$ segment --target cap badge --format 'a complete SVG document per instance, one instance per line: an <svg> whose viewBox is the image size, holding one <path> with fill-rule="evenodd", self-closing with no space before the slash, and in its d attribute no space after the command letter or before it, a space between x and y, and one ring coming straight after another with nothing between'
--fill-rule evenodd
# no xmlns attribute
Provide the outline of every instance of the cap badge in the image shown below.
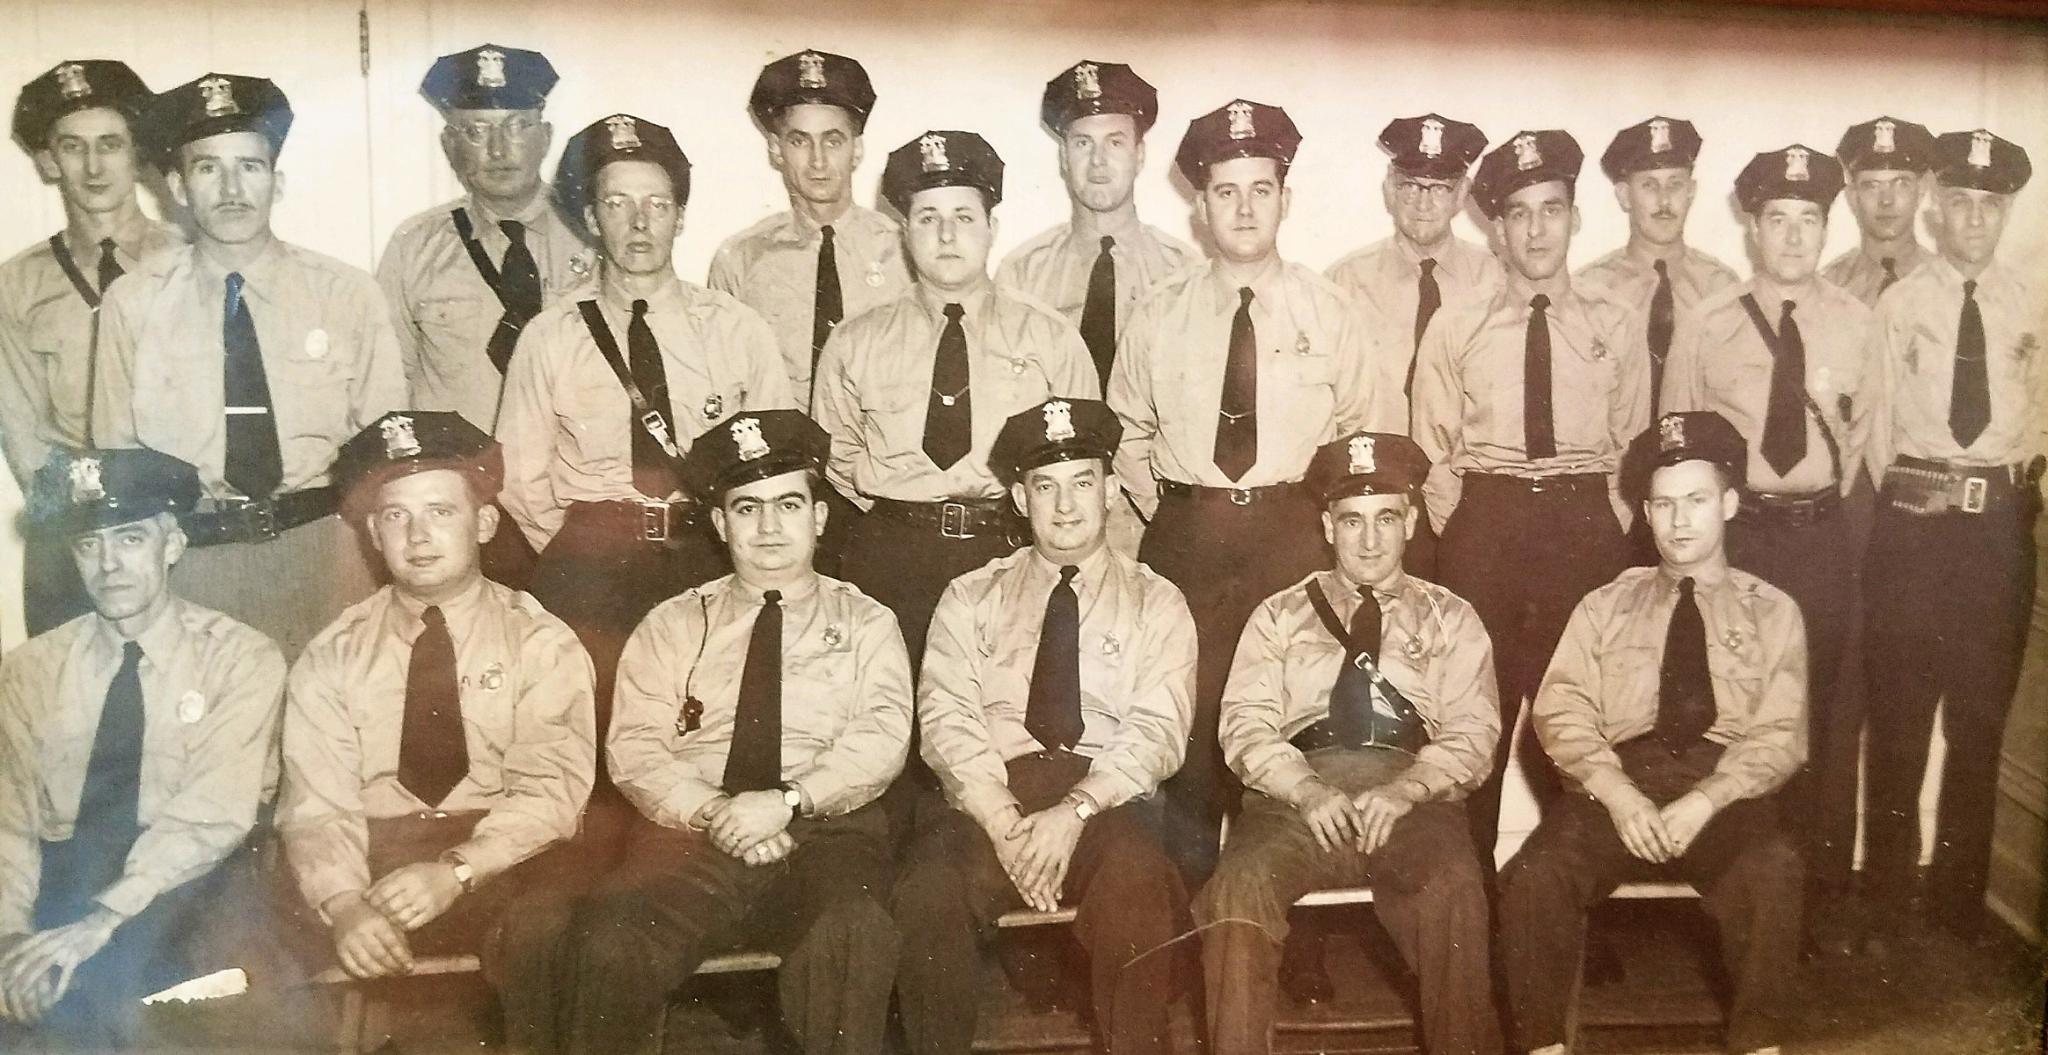
<svg viewBox="0 0 2048 1055"><path fill-rule="evenodd" d="M1355 436L1348 442L1349 464L1349 473L1353 475L1363 475L1377 472L1375 440L1372 436Z"/></svg>
<svg viewBox="0 0 2048 1055"><path fill-rule="evenodd" d="M606 118L605 123L609 131L611 149L618 151L641 149L643 145L638 132L638 120L631 116L621 114Z"/></svg>
<svg viewBox="0 0 2048 1055"><path fill-rule="evenodd" d="M504 64L506 55L495 49L487 49L478 53L476 60L477 65L476 82L478 87L490 89L504 88L507 83Z"/></svg>
<svg viewBox="0 0 2048 1055"><path fill-rule="evenodd" d="M1518 171L1528 171L1539 167L1544 163L1536 138L1533 134L1524 133L1515 138L1512 145L1516 153L1516 162Z"/></svg>
<svg viewBox="0 0 2048 1055"><path fill-rule="evenodd" d="M1071 406L1067 401L1057 400L1048 403L1043 409L1046 441L1055 443L1073 440L1077 434L1071 419Z"/></svg>
<svg viewBox="0 0 2048 1055"><path fill-rule="evenodd" d="M1809 151L1798 146L1785 150L1785 180L1793 182L1805 182L1810 180Z"/></svg>
<svg viewBox="0 0 2048 1055"><path fill-rule="evenodd" d="M379 425L387 460L419 457L423 450L417 438L414 421L410 416L394 415L383 420Z"/></svg>
<svg viewBox="0 0 2048 1055"><path fill-rule="evenodd" d="M1075 67L1073 78L1074 93L1077 100L1086 101L1097 99L1103 94L1099 80L1099 67L1093 63L1081 63Z"/></svg>
<svg viewBox="0 0 2048 1055"><path fill-rule="evenodd" d="M69 467L69 475L72 491L72 501L79 504L102 501L106 496L102 480L102 462L96 457L81 457L72 461Z"/></svg>
<svg viewBox="0 0 2048 1055"><path fill-rule="evenodd" d="M1669 153L1672 149L1671 124L1667 119L1658 118L1649 121L1650 145L1650 152L1654 154Z"/></svg>
<svg viewBox="0 0 2048 1055"><path fill-rule="evenodd" d="M56 68L55 75L60 92L65 99L74 99L84 97L90 94L91 88L82 65L75 63L66 63Z"/></svg>
<svg viewBox="0 0 2048 1055"><path fill-rule="evenodd" d="M1992 146L1994 137L1989 131L1979 130L1972 134L1971 145L1967 160L1968 165L1977 168L1988 168L1992 163Z"/></svg>
<svg viewBox="0 0 2048 1055"><path fill-rule="evenodd" d="M801 88L813 90L820 90L827 87L823 55L813 52L804 52L798 56L798 83Z"/></svg>
<svg viewBox="0 0 2048 1055"><path fill-rule="evenodd" d="M1889 119L1882 119L1874 123L1873 134L1872 153L1889 154L1896 151L1896 123Z"/></svg>
<svg viewBox="0 0 2048 1055"><path fill-rule="evenodd" d="M1227 106L1228 122L1228 137L1233 140L1251 139L1256 133L1253 118L1253 106L1250 102L1238 101Z"/></svg>
<svg viewBox="0 0 2048 1055"><path fill-rule="evenodd" d="M742 460L749 461L757 460L771 453L771 449L762 433L759 418L743 417L735 420L732 431L737 453Z"/></svg>
<svg viewBox="0 0 2048 1055"><path fill-rule="evenodd" d="M937 133L928 133L918 140L922 171L927 173L951 169L947 151L947 142L944 136Z"/></svg>
<svg viewBox="0 0 2048 1055"><path fill-rule="evenodd" d="M1660 452L1666 453L1683 448L1686 443L1683 418L1675 414L1667 414L1658 421Z"/></svg>
<svg viewBox="0 0 2048 1055"><path fill-rule="evenodd" d="M1443 150L1443 134L1446 128L1443 122L1433 117L1423 121L1420 128L1419 152L1426 157L1433 159L1440 157Z"/></svg>
<svg viewBox="0 0 2048 1055"><path fill-rule="evenodd" d="M199 82L197 87L202 96L205 115L210 118L240 114L240 108L234 97L231 83L223 77L213 76Z"/></svg>

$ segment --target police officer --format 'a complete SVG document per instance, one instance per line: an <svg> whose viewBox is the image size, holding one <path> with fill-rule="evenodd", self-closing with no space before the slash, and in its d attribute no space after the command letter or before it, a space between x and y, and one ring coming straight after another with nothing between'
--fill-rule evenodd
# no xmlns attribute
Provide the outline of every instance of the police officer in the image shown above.
<svg viewBox="0 0 2048 1055"><path fill-rule="evenodd" d="M1860 300L1815 273L1827 232L1827 213L1844 182L1839 164L1825 153L1797 145L1756 155L1734 181L1760 267L1753 279L1712 295L1685 320L1665 373L1665 407L1675 411L1711 410L1734 425L1745 441L1745 480L1738 512L1727 528L1727 555L1734 566L1768 581L1796 599L1808 634L1811 767L1793 783L1809 883L1807 922L1824 949L1843 952L1851 938L1843 898L1849 891L1856 825L1861 716L1836 689L1846 641L1858 602L1853 572L1861 556L1844 502L1861 471L1869 425L1883 416L1882 376L1866 365L1873 316Z"/></svg>
<svg viewBox="0 0 2048 1055"><path fill-rule="evenodd" d="M1275 990L1293 901L1314 889L1371 883L1377 912L1420 982L1425 1050L1432 1052L1498 1052L1502 1043L1492 998L1488 903L1461 799L1487 776L1500 733L1490 639L1470 606L1445 589L1403 572L1403 550L1421 515L1413 501L1427 473L1427 460L1406 435L1358 432L1318 449L1306 479L1323 504L1322 529L1336 562L1262 602L1240 638L1222 708L1220 740L1227 760L1249 790L1215 872L1194 903L1201 927L1211 1044L1218 1053L1262 1055L1270 1050Z"/></svg>
<svg viewBox="0 0 2048 1055"><path fill-rule="evenodd" d="M898 945L896 931L880 901L888 866L886 819L874 802L902 767L913 721L910 670L895 618L853 585L815 573L811 554L827 514L821 496L829 440L810 420L793 410L734 416L697 440L683 466L691 489L713 507L712 522L730 551L734 573L686 591L656 608L634 633L620 662L617 713L606 745L615 779L637 809L624 862L579 906L559 954L557 1005L530 1008L537 1021L561 1021L560 1051L598 1055L655 1051L669 994L707 957L733 941L765 937L745 921L774 917L782 1016L804 1052L879 1055Z"/></svg>
<svg viewBox="0 0 2048 1055"><path fill-rule="evenodd" d="M1193 121L1176 152L1176 165L1197 193L1196 217L1209 229L1218 254L1157 286L1133 314L1122 336L1107 398L1124 426L1115 471L1149 525L1140 557L1184 592L1195 615L1200 640L1195 719L1187 763L1168 785L1168 844L1191 883L1199 883L1212 868L1229 779L1216 744L1217 706L1243 621L1263 598L1321 564L1323 543L1314 530L1314 501L1298 484L1317 445L1370 423L1373 391L1369 336L1357 308L1331 282L1279 256L1276 239L1291 196L1285 179L1302 137L1283 109L1238 99Z"/></svg>
<svg viewBox="0 0 2048 1055"><path fill-rule="evenodd" d="M1776 792L1805 760L1807 657L1801 617L1791 596L1728 563L1723 530L1739 507L1746 444L1732 426L1712 412L1667 413L1628 447L1623 490L1650 521L1662 562L1656 568L1630 568L1577 605L1531 709L1541 743L1572 783L1503 871L1500 934L1516 1051L1563 1055L1567 1014L1586 931L1586 914L1630 874L1647 866L1667 866L1698 888L1719 926L1733 996L1727 1029L1727 1051L1776 1054L1795 987L1802 861L1778 819Z"/></svg>
<svg viewBox="0 0 2048 1055"><path fill-rule="evenodd" d="M279 937L300 947L309 971L335 961L358 979L405 975L419 954L477 952L513 1023L536 991L552 988L537 954L553 933L537 928L565 863L559 846L574 835L594 778L595 750L592 664L571 629L529 596L484 578L479 550L499 525L500 452L485 434L457 412L420 410L388 413L343 445L335 468L352 521L389 570L392 582L350 608L311 642L292 668L283 732L283 775L277 823L296 884L285 896L292 932Z"/></svg>
<svg viewBox="0 0 2048 1055"><path fill-rule="evenodd" d="M1859 224L1859 246L1830 262L1821 272L1824 279L1849 291L1866 305L1876 306L1877 298L1895 282L1918 267L1929 255L1918 239L1915 227L1927 174L1933 166L1935 139L1924 125L1886 116L1849 127L1839 144L1835 155L1847 172L1850 210Z"/></svg>
<svg viewBox="0 0 2048 1055"><path fill-rule="evenodd" d="M0 445L24 494L53 447L92 447L90 395L96 368L99 304L106 287L149 254L183 241L177 227L153 220L140 209L138 190L145 154L136 141L133 117L151 93L139 78L122 62L96 59L64 61L23 87L15 107L12 130L44 181L57 186L67 219L64 230L27 248L0 267ZM24 556L24 605L28 633L34 635L92 609L69 558L54 535L29 538Z"/></svg>
<svg viewBox="0 0 2048 1055"><path fill-rule="evenodd" d="M0 663L0 1045L12 1049L37 1025L61 1041L100 1051L131 1040L139 997L219 964L196 964L183 940L199 920L216 911L222 863L254 826L276 758L275 741L286 666L275 644L249 627L176 596L169 583L170 569L187 551L179 521L200 497L200 480L192 466L151 450L56 452L35 478L29 509L31 530L64 539L95 610L22 644Z"/></svg>
<svg viewBox="0 0 2048 1055"><path fill-rule="evenodd" d="M1169 1051L1172 960L1162 949L1181 929L1187 896L1160 837L1158 788L1182 760L1193 710L1196 627L1181 592L1165 579L1107 546L1106 517L1114 486L1108 470L1120 431L1115 415L1099 400L1052 399L1005 422L989 456L1009 484L1011 501L1031 522L1032 545L955 579L939 602L918 690L922 751L953 809L921 835L894 890L894 911L904 944L896 981L906 1036L913 1055L965 1055L975 1038L979 948L993 937L996 918L1008 908L1055 909L1063 898L1078 902L1075 933L1088 956L1094 1015L1102 1047L1115 1055Z"/></svg>
<svg viewBox="0 0 2048 1055"><path fill-rule="evenodd" d="M1485 301L1449 308L1433 322L1418 353L1412 434L1433 462L1424 490L1441 538L1439 581L1473 605L1494 641L1503 730L1512 730L1523 699L1532 695L1574 604L1626 565L1625 512L1614 483L1623 449L1649 418L1648 358L1627 352L1641 344L1628 309L1571 278L1565 260L1579 221L1574 195L1583 155L1568 132L1548 130L1519 132L1481 162L1474 193L1504 249L1509 273L1502 289ZM1493 775L1468 801L1475 842L1489 870L1497 829L1500 787L1509 751L1495 753ZM1551 781L1534 752L1528 752L1527 772L1540 788Z"/></svg>
<svg viewBox="0 0 2048 1055"><path fill-rule="evenodd" d="M1602 171L1613 184L1617 203L1628 218L1629 234L1625 245L1577 271L1577 280L1606 288L1612 299L1643 314L1641 333L1647 344L1652 415L1656 414L1677 318L1713 294L1738 285L1738 275L1719 260L1686 244L1683 229L1698 190L1693 171L1702 140L1690 121L1658 116L1621 130L1601 156Z"/></svg>
<svg viewBox="0 0 2048 1055"><path fill-rule="evenodd" d="M828 479L867 514L853 527L842 565L845 577L897 613L913 663L920 662L932 608L950 580L1012 550L1011 521L987 453L999 429L1011 415L1051 397L1097 397L1100 379L1074 326L1051 309L990 281L986 260L997 228L991 209L1002 200L1002 161L983 139L970 131L929 131L892 152L883 171L882 194L904 217L917 283L904 295L841 324L828 343L814 385L813 414L833 440Z"/></svg>
<svg viewBox="0 0 2048 1055"><path fill-rule="evenodd" d="M1934 203L1940 226L1939 251L1879 299L1872 368L1884 370L1889 414L1870 439L1872 473L1883 482L1866 569L1866 660L1871 726L1865 879L1881 907L1894 916L1905 904L1918 855L1918 805L1937 699L1947 746L1928 895L1936 918L1964 937L1982 935L2000 742L2018 676L2035 586L2034 523L2042 504L2038 486L2048 445L2048 367L2041 349L2047 306L2037 282L1994 256L2014 198L2032 174L2026 151L1985 129L1943 133L1934 147Z"/></svg>
<svg viewBox="0 0 2048 1055"><path fill-rule="evenodd" d="M340 444L383 413L406 404L407 384L389 314L371 276L331 258L282 241L271 230L271 213L283 190L276 164L293 116L285 95L268 79L209 73L154 98L142 122L146 141L166 172L171 192L193 215L195 242L145 259L108 293L102 307L99 367L93 402L95 438L102 446L144 446L174 455L198 467L206 496L184 527L192 547L173 572L180 595L246 622L276 640L289 660L346 606L369 595L376 583L352 530L340 518L329 469Z"/></svg>

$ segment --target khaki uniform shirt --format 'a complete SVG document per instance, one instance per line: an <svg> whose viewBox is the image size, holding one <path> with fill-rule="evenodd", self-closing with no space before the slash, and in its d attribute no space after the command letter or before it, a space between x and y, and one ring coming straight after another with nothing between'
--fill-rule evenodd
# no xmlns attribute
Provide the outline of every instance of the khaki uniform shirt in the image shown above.
<svg viewBox="0 0 2048 1055"><path fill-rule="evenodd" d="M173 598L167 608L135 639L144 652L138 671L145 711L138 805L141 833L129 852L123 875L96 897L100 904L124 917L134 917L162 893L208 872L244 841L253 826L276 762L276 739L286 666L277 646L260 633L219 613ZM30 932L40 878L40 843L72 839L106 692L122 664L124 638L102 617L88 613L26 642L0 662L0 934Z"/></svg>
<svg viewBox="0 0 2048 1055"><path fill-rule="evenodd" d="M277 820L286 853L308 903L318 909L336 895L369 889L367 821L431 812L485 811L468 840L454 848L483 881L574 835L592 785L596 759L592 663L575 634L529 595L482 579L472 589L440 607L454 646L468 773L440 803L423 802L398 781L410 659L423 626L424 604L390 585L351 607L309 643L292 667L283 736L284 779Z"/></svg>
<svg viewBox="0 0 2048 1055"><path fill-rule="evenodd" d="M593 339L575 299L565 297L542 311L522 332L509 374L496 435L503 447L506 472L501 501L536 551L542 550L560 528L570 503L638 499L632 476L632 430L637 429L626 390ZM796 407L772 332L757 314L729 296L670 277L648 301L647 323L661 349L670 402L669 417L680 451L713 426L740 411ZM629 361L630 296L607 283L587 289L583 299L595 296L624 363Z"/></svg>
<svg viewBox="0 0 2048 1055"><path fill-rule="evenodd" d="M1323 624L1306 592L1314 581L1346 627L1362 602L1360 587L1335 570L1315 573L1265 600L1252 614L1240 638L1222 699L1219 738L1226 761L1251 790L1291 803L1316 772L1290 738L1329 716L1331 694L1347 651ZM1501 731L1491 640L1469 604L1441 586L1404 574L1390 592L1375 592L1384 616L1378 670L1416 708L1430 739L1401 777L1425 785L1432 800L1460 800L1488 776ZM1393 713L1374 688L1375 707Z"/></svg>
<svg viewBox="0 0 2048 1055"><path fill-rule="evenodd" d="M456 207L466 210L475 236L493 265L501 270L511 243L498 224L507 219L525 225L524 241L538 268L543 305L589 281L596 255L551 204L551 190L543 185L533 201L516 215L499 216L467 196L406 219L394 233L378 264L377 278L391 311L416 409L456 411L487 433L495 426L503 377L486 352L505 309L474 263L451 218Z"/></svg>
<svg viewBox="0 0 2048 1055"><path fill-rule="evenodd" d="M731 294L760 313L774 331L794 392L807 399L811 389L813 366L812 338L821 229L802 213L791 211L772 216L725 240L713 257L706 283L710 288ZM904 294L912 284L899 227L893 220L875 211L856 206L834 221L834 256L841 292L843 321Z"/></svg>
<svg viewBox="0 0 2048 1055"><path fill-rule="evenodd" d="M1362 313L1335 285L1304 267L1276 259L1251 284L1253 299L1250 310L1258 356L1257 459L1240 480L1232 481L1213 462L1232 323L1241 297L1213 260L1193 265L1156 287L1145 297L1122 334L1106 398L1124 425L1114 468L1140 510L1149 518L1158 507L1158 480L1222 488L1251 488L1300 480L1317 446L1373 422L1372 341Z"/></svg>
<svg viewBox="0 0 2048 1055"><path fill-rule="evenodd" d="M1050 227L1014 250L1003 260L996 273L997 282L1050 304L1078 328L1084 310L1090 276L1100 252L1100 236L1107 233L1116 239L1110 254L1114 263L1116 324L1119 335L1143 296L1157 283L1200 259L1194 250L1151 225L1135 224L1122 231L1103 231L1092 237L1078 237L1071 223Z"/></svg>
<svg viewBox="0 0 2048 1055"><path fill-rule="evenodd" d="M1419 305L1422 253L1396 234L1346 256L1326 270L1327 277L1362 306L1374 329L1376 354L1374 382L1377 398L1375 414L1380 423L1393 432L1407 432L1410 421L1409 374L1416 349L1414 322ZM1490 297L1505 281L1501 263L1484 247L1453 237L1434 259L1438 262L1434 272L1441 300L1431 324L1446 306Z"/></svg>
<svg viewBox="0 0 2048 1055"><path fill-rule="evenodd" d="M970 451L946 471L938 469L922 448L938 342L945 324L943 295L920 285L895 300L842 323L833 334L820 361L813 393L812 416L833 439L828 475L835 487L865 509L876 498L912 501L999 497L1006 492L986 463L997 433L1008 418L1054 397L1099 398L1101 386L1092 361L1074 325L1035 300L987 282L960 299L969 360L972 430Z"/></svg>
<svg viewBox="0 0 2048 1055"><path fill-rule="evenodd" d="M1622 247L1577 270L1573 280L1604 289L1612 299L1646 316L1658 282L1653 262ZM1688 246L1684 248L1680 259L1667 267L1673 298L1675 315L1742 281L1735 271L1708 254Z"/></svg>
<svg viewBox="0 0 2048 1055"><path fill-rule="evenodd" d="M1843 288L1867 306L1875 307L1881 292L1885 292L1882 258L1869 255L1860 245L1825 265L1819 274L1828 281ZM1932 257L1931 253L1915 241L1907 252L1894 257L1894 270L1899 279L1903 279Z"/></svg>
<svg viewBox="0 0 2048 1055"><path fill-rule="evenodd" d="M1622 768L1614 747L1655 727L1664 644L1678 596L1677 579L1661 568L1632 568L1582 600L1571 617L1532 705L1532 720L1545 751L1567 776L1604 803L1632 784ZM1705 738L1726 747L1714 771L1695 787L1719 808L1774 791L1799 769L1807 757L1808 668L1804 624L1795 602L1785 592L1746 572L1729 568L1717 582L1695 581L1695 597L1703 617L1716 717Z"/></svg>
<svg viewBox="0 0 2048 1055"><path fill-rule="evenodd" d="M1058 568L1028 546L949 583L934 612L918 691L922 754L953 803L985 828L1017 800L1007 787L1006 761L1045 749L1025 729L1031 680L1049 596L1060 578ZM1182 763L1193 718L1196 641L1193 618L1180 591L1150 569L1103 546L1082 561L1073 582L1079 602L1079 668L1083 733L1072 752L1091 759L1088 775L1076 786L1104 810L1153 793Z"/></svg>
<svg viewBox="0 0 2048 1055"><path fill-rule="evenodd" d="M259 341L280 444L283 474L280 493L327 485L337 447L385 413L409 406L408 387L388 311L370 275L328 257L275 239L259 258L242 269L243 291ZM235 494L223 478L226 442L223 331L226 271L189 246L155 255L111 287L102 306L100 364L94 407L94 435L102 447L145 446L196 465L207 495L220 499Z"/></svg>
<svg viewBox="0 0 2048 1055"><path fill-rule="evenodd" d="M763 593L730 574L669 599L652 610L626 643L618 668L615 707L606 745L610 776L625 795L649 820L670 828L686 828L702 807L719 796L734 729L740 685L754 624L763 606ZM781 777L799 788L813 817L848 813L876 800L902 770L911 737L913 702L908 656L894 614L849 583L818 575L783 591Z"/></svg>
<svg viewBox="0 0 2048 1055"><path fill-rule="evenodd" d="M0 267L0 441L14 475L24 490L53 447L90 447L87 416L96 330L94 313L65 272L46 239L33 244ZM115 258L125 273L136 270L141 259L184 242L180 229L144 217L131 229L116 234ZM99 252L97 244L86 248L70 244L73 260L88 284L96 284Z"/></svg>

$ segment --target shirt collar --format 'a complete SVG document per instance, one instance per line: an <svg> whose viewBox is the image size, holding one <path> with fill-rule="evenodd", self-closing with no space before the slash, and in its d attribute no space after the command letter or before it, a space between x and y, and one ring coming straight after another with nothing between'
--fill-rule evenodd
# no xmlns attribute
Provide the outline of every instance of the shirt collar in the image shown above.
<svg viewBox="0 0 2048 1055"><path fill-rule="evenodd" d="M814 243L820 238L822 226L801 209L793 207L784 215L784 221L774 229L775 241L791 245L806 245ZM855 220L858 206L849 203L849 207L830 223L835 233L835 243L844 239Z"/></svg>
<svg viewBox="0 0 2048 1055"><path fill-rule="evenodd" d="M235 270L243 277L245 295L265 296L282 264L285 254L283 240L273 235L268 246L254 259ZM206 279L210 285L223 285L230 271L217 263L194 243L192 254L196 273Z"/></svg>
<svg viewBox="0 0 2048 1055"><path fill-rule="evenodd" d="M684 311L690 306L689 291L672 270L663 274L655 292L645 296L650 314L658 314L667 311ZM604 267L600 285L600 293L605 302L622 314L630 313L632 301L642 297L627 293L617 282L614 271Z"/></svg>
<svg viewBox="0 0 2048 1055"><path fill-rule="evenodd" d="M779 588L782 603L786 605L809 598L818 592L821 578L814 572L792 583ZM729 589L752 605L759 605L765 602L765 590L748 583L738 574L734 573L729 578Z"/></svg>
<svg viewBox="0 0 2048 1055"><path fill-rule="evenodd" d="M1411 584L1411 578L1404 571L1398 573L1388 588L1382 589L1376 587L1371 591L1379 600L1383 609L1389 608L1392 604L1396 603L1406 594ZM1332 582L1350 597L1362 597L1361 592L1365 587L1351 579L1340 566L1331 569L1329 574Z"/></svg>
<svg viewBox="0 0 2048 1055"><path fill-rule="evenodd" d="M1703 591L1711 591L1716 589L1730 581L1730 567L1725 563L1717 565L1712 565L1689 575L1694 580L1696 593ZM1659 563L1657 570L1657 579L1664 587L1675 591L1680 580L1688 576L1682 576L1666 565Z"/></svg>
<svg viewBox="0 0 2048 1055"><path fill-rule="evenodd" d="M465 208L476 218L478 228L503 233L497 226L501 221L510 220L520 222L530 231L540 226L551 206L553 191L544 181L531 199L519 212L509 215L502 215L491 209L473 195L465 196Z"/></svg>
<svg viewBox="0 0 2048 1055"><path fill-rule="evenodd" d="M145 656L160 664L167 662L177 651L183 628L182 614L183 602L174 596L134 640L140 645ZM92 641L93 654L99 660L110 663L117 662L128 639L122 635L114 621L95 614Z"/></svg>
<svg viewBox="0 0 2048 1055"><path fill-rule="evenodd" d="M398 636L408 644L415 642L424 628L423 613L428 604L393 584L390 588L393 602L390 609ZM480 575L471 586L455 597L439 605L444 619L450 629L451 636L460 637L459 629L468 627L474 620L476 611L486 595L488 587L485 579Z"/></svg>
<svg viewBox="0 0 2048 1055"><path fill-rule="evenodd" d="M985 276L973 288L961 294L943 293L919 281L916 285L918 299L936 325L943 325L943 309L947 303L960 303L963 307L963 321L977 317L981 314L994 288L993 281Z"/></svg>
<svg viewBox="0 0 2048 1055"><path fill-rule="evenodd" d="M1106 540L1094 552L1080 561L1075 579L1078 593L1098 594L1111 566L1110 547ZM1027 566L1030 579L1049 591L1058 582L1061 566L1049 560L1034 547L1029 547Z"/></svg>
<svg viewBox="0 0 2048 1055"><path fill-rule="evenodd" d="M1537 293L1520 273L1511 267L1506 267L1506 278L1499 295L1503 302L1513 306L1526 315L1530 309L1530 303ZM1550 295L1550 310L1554 318L1556 312L1570 296L1572 291L1571 279L1568 273L1560 273L1565 287L1557 293Z"/></svg>
<svg viewBox="0 0 2048 1055"><path fill-rule="evenodd" d="M1277 288L1285 273L1285 264L1277 253L1267 260L1249 283L1255 302L1265 302L1270 310L1277 309L1282 298ZM1221 264L1212 259L1207 264L1210 270L1209 280L1212 290L1229 311L1234 311L1238 302L1240 285L1226 274Z"/></svg>
<svg viewBox="0 0 2048 1055"><path fill-rule="evenodd" d="M138 210L130 221L110 234L116 244L117 251L138 261L148 253L155 222L148 215ZM61 237L76 263L89 272L97 266L100 254L98 240L82 245L73 236L74 232L68 226Z"/></svg>

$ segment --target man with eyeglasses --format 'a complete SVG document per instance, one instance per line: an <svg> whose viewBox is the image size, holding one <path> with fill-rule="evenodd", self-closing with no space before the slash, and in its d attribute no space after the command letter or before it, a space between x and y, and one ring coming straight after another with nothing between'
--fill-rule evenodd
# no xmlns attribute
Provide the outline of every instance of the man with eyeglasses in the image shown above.
<svg viewBox="0 0 2048 1055"><path fill-rule="evenodd" d="M1933 164L1935 138L1924 125L1887 116L1882 116L1848 128L1837 146L1836 157L1848 172L1848 203L1860 231L1859 246L1825 265L1820 277L1844 289L1867 305L1875 306L1881 294L1928 259L1930 255L1917 239L1916 227L1925 179Z"/></svg>

